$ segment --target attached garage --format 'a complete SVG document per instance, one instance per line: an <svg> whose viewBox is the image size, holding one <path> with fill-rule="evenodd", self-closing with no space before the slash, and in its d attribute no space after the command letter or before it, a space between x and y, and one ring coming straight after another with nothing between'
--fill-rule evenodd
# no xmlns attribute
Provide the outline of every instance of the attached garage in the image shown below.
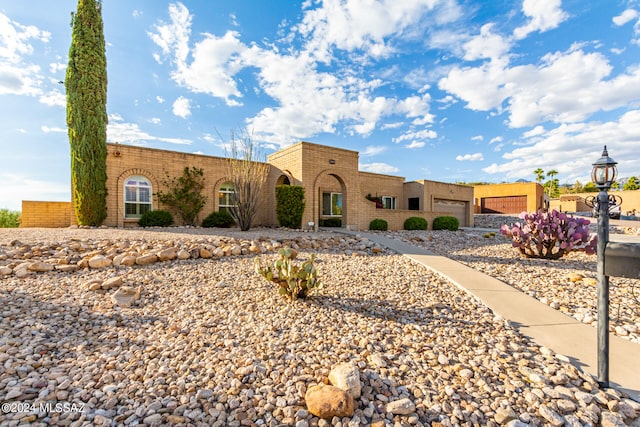
<svg viewBox="0 0 640 427"><path fill-rule="evenodd" d="M524 211L527 211L527 196L513 196L499 197L481 198L481 213L491 213L514 214L519 214Z"/></svg>
<svg viewBox="0 0 640 427"><path fill-rule="evenodd" d="M440 212L458 218L460 226L469 226L468 222L469 212L469 206L468 202L465 202L456 200L438 199L434 199L434 212Z"/></svg>

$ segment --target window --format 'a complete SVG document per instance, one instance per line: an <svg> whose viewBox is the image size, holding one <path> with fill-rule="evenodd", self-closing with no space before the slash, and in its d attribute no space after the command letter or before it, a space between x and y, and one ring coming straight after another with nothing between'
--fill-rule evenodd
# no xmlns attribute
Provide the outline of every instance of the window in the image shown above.
<svg viewBox="0 0 640 427"><path fill-rule="evenodd" d="M235 188L231 182L224 182L220 187L218 195L218 211L229 211L230 208L236 206L235 201Z"/></svg>
<svg viewBox="0 0 640 427"><path fill-rule="evenodd" d="M387 196L382 196L382 202L384 209L396 209L396 199L395 197Z"/></svg>
<svg viewBox="0 0 640 427"><path fill-rule="evenodd" d="M139 218L146 212L152 210L152 187L150 181L146 178L142 176L131 176L125 180L124 188L125 200L125 218Z"/></svg>
<svg viewBox="0 0 640 427"><path fill-rule="evenodd" d="M411 210L419 210L420 202L419 196L414 198L408 198L408 209Z"/></svg>
<svg viewBox="0 0 640 427"><path fill-rule="evenodd" d="M322 197L322 215L327 216L342 216L342 193L323 192Z"/></svg>

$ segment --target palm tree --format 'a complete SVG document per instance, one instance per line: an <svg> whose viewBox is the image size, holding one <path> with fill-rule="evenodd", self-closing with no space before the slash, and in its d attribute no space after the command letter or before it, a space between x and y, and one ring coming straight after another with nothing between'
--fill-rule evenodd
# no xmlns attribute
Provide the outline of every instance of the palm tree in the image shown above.
<svg viewBox="0 0 640 427"><path fill-rule="evenodd" d="M550 176L549 185L549 195L550 197L554 197L557 193L557 189L558 181L554 179L554 176L558 174L558 170L553 169L546 174L549 178Z"/></svg>
<svg viewBox="0 0 640 427"><path fill-rule="evenodd" d="M539 168L538 168L532 172L536 175L536 182L541 183L542 180L544 176L544 172L543 169Z"/></svg>

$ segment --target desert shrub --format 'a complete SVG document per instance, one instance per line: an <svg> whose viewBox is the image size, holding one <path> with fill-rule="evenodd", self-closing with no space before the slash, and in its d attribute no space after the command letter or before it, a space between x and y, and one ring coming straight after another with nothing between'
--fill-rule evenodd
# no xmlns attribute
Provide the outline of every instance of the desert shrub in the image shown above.
<svg viewBox="0 0 640 427"><path fill-rule="evenodd" d="M179 216L184 224L189 225L196 225L196 219L206 202L206 197L202 194L205 184L204 172L203 169L194 167L185 167L182 176L176 177L167 176L161 183L168 188L167 192L158 191L157 194L159 201L165 205Z"/></svg>
<svg viewBox="0 0 640 427"><path fill-rule="evenodd" d="M173 217L170 212L162 210L154 210L145 212L138 221L138 225L142 227L149 227L156 226L165 227L173 224Z"/></svg>
<svg viewBox="0 0 640 427"><path fill-rule="evenodd" d="M306 298L313 291L320 289L322 285L317 278L317 270L313 263L316 257L312 254L309 260L305 261L300 265L293 264L292 261L298 253L289 247L283 247L278 252L280 256L273 264L266 267L262 267L258 258L254 259L256 272L266 279L278 285L280 294L286 297L290 300Z"/></svg>
<svg viewBox="0 0 640 427"><path fill-rule="evenodd" d="M230 214L225 210L221 210L223 211L214 212L210 214L204 219L202 223L202 227L210 228L212 227L223 228L227 228L231 227L234 223L234 221Z"/></svg>
<svg viewBox="0 0 640 427"><path fill-rule="evenodd" d="M17 211L12 211L8 209L0 209L0 228L16 228L20 227L21 219L21 212Z"/></svg>
<svg viewBox="0 0 640 427"><path fill-rule="evenodd" d="M305 207L304 188L300 186L284 185L278 185L276 188L276 214L280 225L284 227L295 228L300 228L303 214Z"/></svg>
<svg viewBox="0 0 640 427"><path fill-rule="evenodd" d="M342 226L342 222L341 218L328 218L326 219L321 219L320 222L320 226L327 227L340 227Z"/></svg>
<svg viewBox="0 0 640 427"><path fill-rule="evenodd" d="M536 258L557 259L574 250L583 251L589 254L595 253L597 242L596 237L590 239L589 219L575 218L564 213L553 210L547 213L540 211L533 213L523 212L520 216L524 223L505 224L500 228L500 233L513 239L512 245L523 255L530 258Z"/></svg>
<svg viewBox="0 0 640 427"><path fill-rule="evenodd" d="M434 218L432 225L433 230L447 230L454 231L458 230L459 226L459 221L456 217L450 216L442 216Z"/></svg>
<svg viewBox="0 0 640 427"><path fill-rule="evenodd" d="M427 230L428 226L428 224L427 220L421 217L409 217L404 221L404 225L403 226L405 230Z"/></svg>
<svg viewBox="0 0 640 427"><path fill-rule="evenodd" d="M369 229L372 230L386 231L388 228L388 224L386 220L380 219L375 219L370 222Z"/></svg>

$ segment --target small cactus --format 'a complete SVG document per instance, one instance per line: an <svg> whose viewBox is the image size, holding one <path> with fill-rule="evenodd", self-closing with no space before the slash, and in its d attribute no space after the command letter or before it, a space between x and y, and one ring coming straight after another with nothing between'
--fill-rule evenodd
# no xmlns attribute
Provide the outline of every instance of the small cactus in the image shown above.
<svg viewBox="0 0 640 427"><path fill-rule="evenodd" d="M313 263L316 257L312 254L309 260L305 261L299 266L293 264L292 261L298 253L288 247L283 247L278 252L280 256L272 265L262 268L259 259L255 258L255 271L267 280L277 284L279 287L279 293L290 300L306 298L311 292L322 287L321 283L317 278L317 270Z"/></svg>
<svg viewBox="0 0 640 427"><path fill-rule="evenodd" d="M597 242L596 237L590 238L589 221L581 218L575 218L564 213L553 210L551 212L545 213L541 211L534 213L523 212L520 216L524 223L505 224L501 227L500 233L513 239L512 245L519 250L522 255L532 258L558 259L573 250L583 251L589 254L595 253Z"/></svg>

